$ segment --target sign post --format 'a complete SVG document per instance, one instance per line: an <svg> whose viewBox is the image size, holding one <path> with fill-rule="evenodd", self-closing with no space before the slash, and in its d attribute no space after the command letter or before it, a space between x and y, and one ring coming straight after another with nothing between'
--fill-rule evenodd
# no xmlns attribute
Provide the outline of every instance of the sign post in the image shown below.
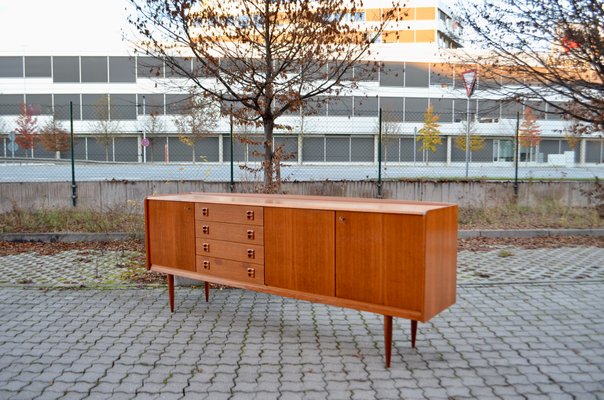
<svg viewBox="0 0 604 400"><path fill-rule="evenodd" d="M467 179L469 175L470 144L470 99L473 93L477 77L477 70L468 70L462 73L463 80L467 95L467 121L466 140L466 144L465 148L466 152L466 160L465 175Z"/></svg>
<svg viewBox="0 0 604 400"><path fill-rule="evenodd" d="M143 148L142 151L143 159L143 163L146 163L147 159L147 147L148 147L150 143L146 136L146 130L144 125L142 130L143 136L142 144ZM145 122L147 120L146 111L146 101L145 96L142 96L143 108L143 118L145 118Z"/></svg>
<svg viewBox="0 0 604 400"><path fill-rule="evenodd" d="M14 158L15 154L15 153L19 148L18 144L15 142L16 136L15 132L11 131L8 136L8 142L7 147L10 152L11 150L11 157Z"/></svg>

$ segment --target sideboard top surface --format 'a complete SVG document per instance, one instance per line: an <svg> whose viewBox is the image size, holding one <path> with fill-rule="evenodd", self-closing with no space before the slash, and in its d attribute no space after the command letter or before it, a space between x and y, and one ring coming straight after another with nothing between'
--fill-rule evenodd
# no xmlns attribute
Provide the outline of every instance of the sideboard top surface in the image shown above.
<svg viewBox="0 0 604 400"><path fill-rule="evenodd" d="M232 204L248 206L256 206L286 208L295 208L324 210L393 213L424 215L430 211L457 205L450 203L421 202L386 199L376 199L337 197L315 196L287 195L251 194L211 193L187 193L185 194L157 195L146 197L151 200L174 201L225 204Z"/></svg>

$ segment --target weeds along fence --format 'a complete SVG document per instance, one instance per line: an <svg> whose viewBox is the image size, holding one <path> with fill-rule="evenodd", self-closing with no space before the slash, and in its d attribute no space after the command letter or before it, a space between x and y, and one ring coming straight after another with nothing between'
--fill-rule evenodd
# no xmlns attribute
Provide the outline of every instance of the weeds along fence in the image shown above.
<svg viewBox="0 0 604 400"><path fill-rule="evenodd" d="M560 128L563 121L548 115L538 115L533 136L524 135L519 113L505 113L503 109L488 113L457 111L453 109L433 107L431 113L426 111L429 103L416 104L407 100L399 105L380 100L384 108L371 101L367 104L342 99L327 104L309 115L291 113L279 119L272 147L280 154L280 178L283 182L304 181L374 181L377 185L386 180L415 179L464 179L587 178L603 175L604 141L602 137L566 138ZM186 108L184 98L173 98L156 103L150 95L143 108L135 95L127 101L111 95L111 103L101 96L93 102L84 102L85 94L68 104L44 104L40 105L0 104L0 148L1 182L70 181L74 175L77 181L118 180L146 181L161 180L246 183L263 181L262 163L264 151L261 127L236 125L228 116L212 110L197 115Z"/></svg>

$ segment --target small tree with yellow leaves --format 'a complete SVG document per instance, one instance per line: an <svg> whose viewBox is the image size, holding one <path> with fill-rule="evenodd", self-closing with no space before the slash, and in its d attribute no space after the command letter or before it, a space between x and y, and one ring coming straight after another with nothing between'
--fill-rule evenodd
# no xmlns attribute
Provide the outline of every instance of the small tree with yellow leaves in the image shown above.
<svg viewBox="0 0 604 400"><path fill-rule="evenodd" d="M418 131L417 141L422 143L420 148L423 152L423 157L427 166L429 162L429 152L436 153L436 147L442 143L439 120L439 116L434 113L433 107L431 104L427 109L424 115L424 125Z"/></svg>
<svg viewBox="0 0 604 400"><path fill-rule="evenodd" d="M471 121L469 126L470 130L469 141L470 157L469 161L472 161L472 154L473 152L482 150L485 146L485 141L476 128L476 123L473 121ZM461 150L465 152L466 148L467 123L465 121L462 125L462 132L460 132L460 135L456 136L454 142L456 147Z"/></svg>

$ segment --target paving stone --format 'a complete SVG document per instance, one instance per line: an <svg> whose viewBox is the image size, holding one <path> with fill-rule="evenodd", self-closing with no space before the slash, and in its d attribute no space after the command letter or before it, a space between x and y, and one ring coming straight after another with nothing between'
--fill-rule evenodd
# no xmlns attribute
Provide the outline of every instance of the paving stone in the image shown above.
<svg viewBox="0 0 604 400"><path fill-rule="evenodd" d="M515 260L502 260L494 252L460 252L464 272L479 271L460 279L456 305L420 327L417 350L408 348L408 322L397 318L392 367L388 370L383 367L381 317L371 314L231 289L213 291L211 303L204 304L197 289L177 288L177 313L168 313L165 289L87 290L40 291L17 287L1 287L0 299L0 398L14 398L16 393L38 393L41 398L78 397L91 387L90 398L105 398L136 393L136 398L177 398L216 399L253 394L252 398L406 398L515 398L537 396L587 399L604 397L604 357L603 312L593 304L604 304L602 249L570 249L548 252L550 257L568 258L547 262L548 251L513 249ZM0 273L5 266L5 258L0 256ZM569 259L577 268L566 268ZM17 379L26 381L23 389Z"/></svg>

